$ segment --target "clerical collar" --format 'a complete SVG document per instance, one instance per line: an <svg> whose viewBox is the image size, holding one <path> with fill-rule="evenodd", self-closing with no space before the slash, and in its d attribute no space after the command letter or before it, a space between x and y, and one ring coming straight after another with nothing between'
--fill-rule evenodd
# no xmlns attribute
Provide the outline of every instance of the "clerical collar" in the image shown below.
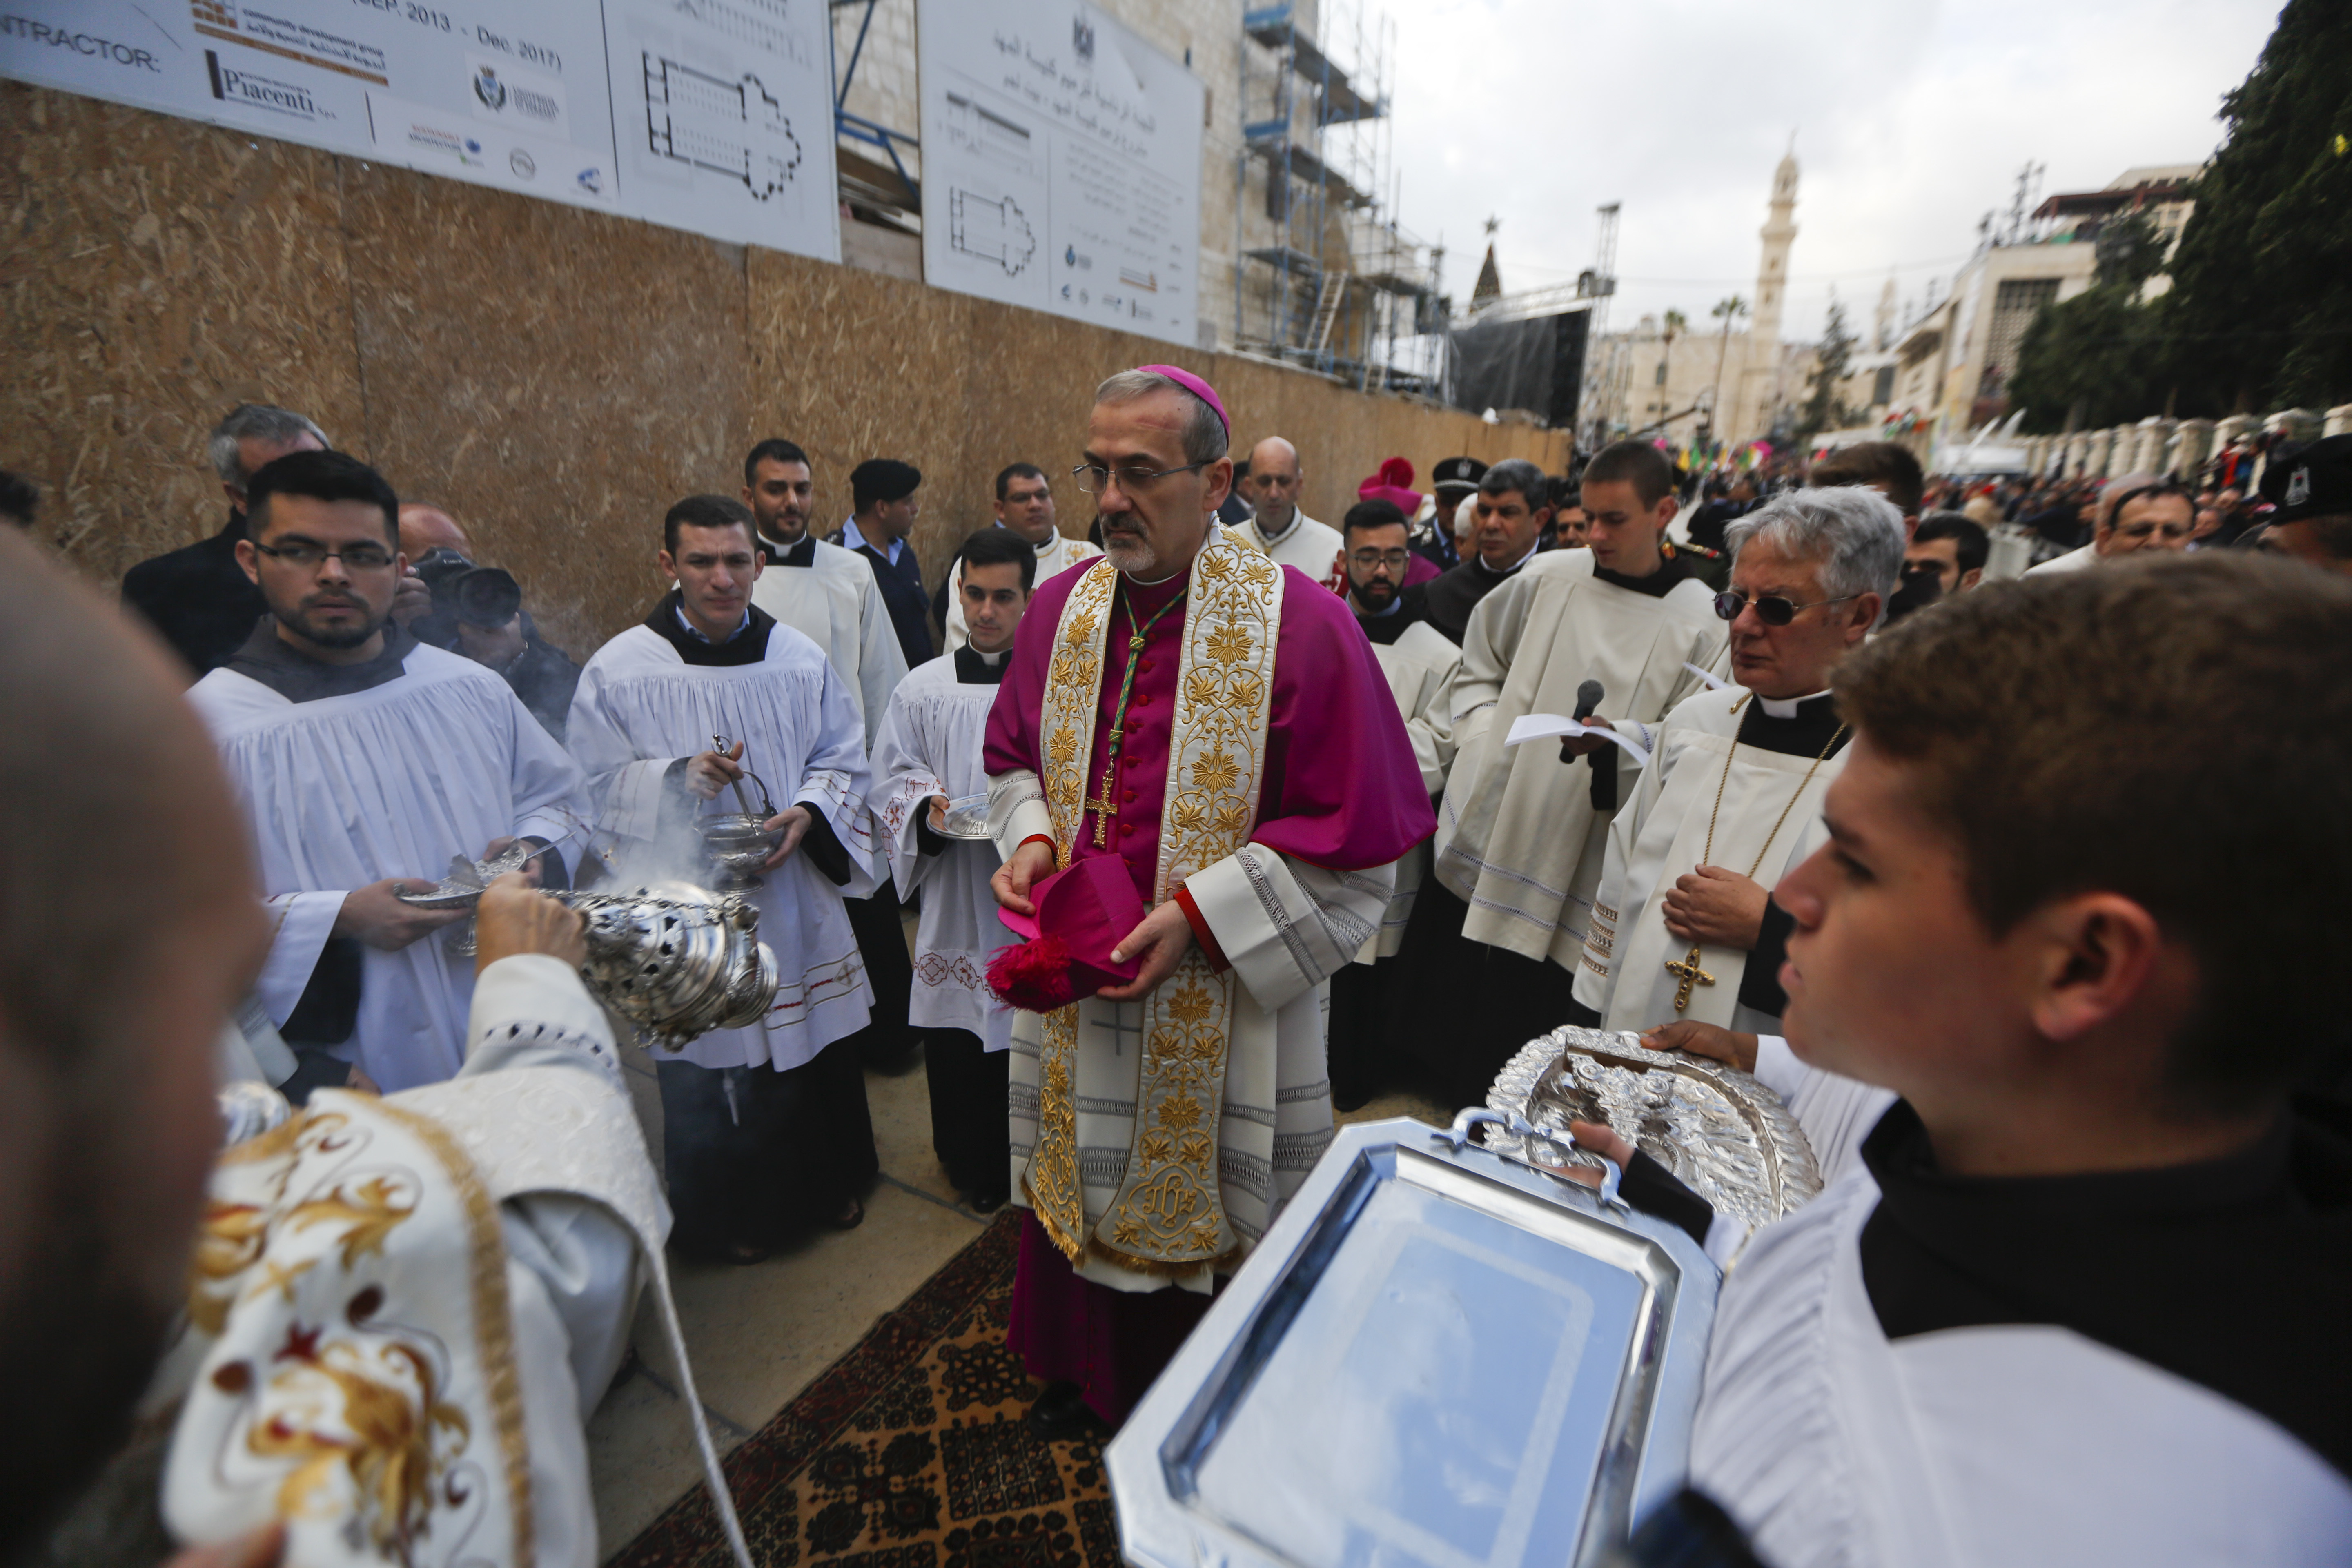
<svg viewBox="0 0 2352 1568"><path fill-rule="evenodd" d="M275 616L264 616L243 645L226 660L227 667L268 687L295 704L354 693L395 680L404 674L404 660L417 646L415 637L389 619L383 626L384 647L376 658L356 664L329 664L301 653L279 637Z"/></svg>
<svg viewBox="0 0 2352 1568"><path fill-rule="evenodd" d="M1469 557L1470 563L1484 575L1497 579L1506 578L1518 572L1540 548L1540 538L1521 556L1506 568L1498 570L1486 566L1482 555L1474 551Z"/></svg>
<svg viewBox="0 0 2352 1568"><path fill-rule="evenodd" d="M2352 1477L2352 1415L2340 1392L2352 1383L2352 1355L2337 1319L2352 1281L2352 1143L2311 1116L2289 1115L2250 1146L2218 1160L2147 1171L2025 1178L1964 1178L1940 1172L1926 1129L1907 1103L1895 1103L1860 1148L1882 1196L1858 1238L1863 1279L1881 1330L1893 1339L1978 1326L2035 1324L2063 1328L2211 1390L2275 1422ZM2183 1258L2240 1258L2262 1272L2262 1343L2217 1325L2212 1293L2182 1286Z"/></svg>
<svg viewBox="0 0 2352 1568"><path fill-rule="evenodd" d="M1634 577L1595 564L1593 574L1596 579L1612 585L1652 597L1662 597L1692 574L1691 562L1678 553L1664 554L1657 570L1644 576Z"/></svg>
<svg viewBox="0 0 2352 1568"><path fill-rule="evenodd" d="M744 622L725 643L714 644L684 620L680 591L673 589L656 607L643 624L675 648L684 663L690 666L730 667L763 662L775 620L756 605L748 605Z"/></svg>
<svg viewBox="0 0 2352 1568"><path fill-rule="evenodd" d="M1841 722L1832 695L1826 692L1790 701L1753 698L1742 707L1737 738L1738 743L1771 752L1807 759L1839 753L1852 739L1852 731Z"/></svg>
<svg viewBox="0 0 2352 1568"><path fill-rule="evenodd" d="M961 684L1001 685L1007 661L1007 649L992 654L984 654L967 644L954 650L953 666L958 682Z"/></svg>
<svg viewBox="0 0 2352 1568"><path fill-rule="evenodd" d="M813 531L804 531L800 540L788 546L761 536L758 542L761 554L770 564L806 568L813 566L817 540Z"/></svg>
<svg viewBox="0 0 2352 1568"><path fill-rule="evenodd" d="M1253 522L1261 540L1266 546L1272 546L1289 537L1298 527L1302 519L1302 513L1294 506L1289 523L1278 532L1270 532L1253 516Z"/></svg>
<svg viewBox="0 0 2352 1568"><path fill-rule="evenodd" d="M1755 700L1764 713L1776 720L1790 720L1797 718L1804 705L1827 699L1830 693L1826 689L1802 698L1795 699L1773 699L1758 694Z"/></svg>

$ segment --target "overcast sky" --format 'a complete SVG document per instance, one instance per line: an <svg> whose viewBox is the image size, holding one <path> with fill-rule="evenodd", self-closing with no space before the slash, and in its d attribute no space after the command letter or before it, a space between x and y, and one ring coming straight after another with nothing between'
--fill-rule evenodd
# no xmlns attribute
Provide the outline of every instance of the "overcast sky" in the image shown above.
<svg viewBox="0 0 2352 1568"><path fill-rule="evenodd" d="M1369 0L1368 11L1385 2L1396 24L1393 138L1405 226L1446 247L1444 287L1465 302L1486 244L1482 220L1498 216L1497 259L1507 290L1570 281L1593 259L1598 204L1622 202L1612 327L1676 306L1706 330L1706 310L1734 289L1751 301L1771 174L1793 131L1801 174L1784 338L1817 335L1832 285L1864 337L1890 266L1906 299L1937 277L1947 289L1987 208L2007 209L2020 164L2046 162L2043 193L2101 187L2130 166L2200 162L2219 143L2218 100L2249 72L2276 18L2277 0L1790 0L1773 5L1744 0ZM1342 26L1352 0L1335 0L1331 22Z"/></svg>

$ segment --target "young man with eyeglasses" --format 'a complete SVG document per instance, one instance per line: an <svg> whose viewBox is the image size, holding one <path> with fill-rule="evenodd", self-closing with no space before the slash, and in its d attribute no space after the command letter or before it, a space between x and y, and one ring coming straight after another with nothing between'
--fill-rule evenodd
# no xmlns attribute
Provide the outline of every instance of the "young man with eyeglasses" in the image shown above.
<svg viewBox="0 0 2352 1568"><path fill-rule="evenodd" d="M1041 930L1017 960L1034 985L1012 1026L1010 1131L1013 1201L1027 1208L1009 1342L1048 1388L1032 1419L1051 1434L1120 1420L1204 1311L1217 1275L1238 1266L1329 1142L1333 1126L1325 1054L1325 985L1372 936L1393 887L1393 867L1433 826L1423 780L1377 662L1344 604L1322 584L1228 536L1215 520L1230 483L1229 420L1213 387L1178 366L1148 365L1113 376L1097 387L1076 480L1097 500L1107 558L1039 585L1024 617L985 732L997 902ZM1061 869L1075 879L1032 895Z"/></svg>
<svg viewBox="0 0 2352 1568"><path fill-rule="evenodd" d="M2162 476L2138 474L2110 480L2099 497L2092 542L2029 569L2029 574L2072 571L2147 552L2185 551L2195 531L2194 498L2179 482Z"/></svg>
<svg viewBox="0 0 2352 1568"><path fill-rule="evenodd" d="M1654 727L1619 722L1653 752L1631 799L1612 821L1605 865L1575 980L1576 1023L1639 1032L1684 1020L1775 1035L1785 1002L1777 977L1790 921L1769 900L1769 888L1821 841L1820 802L1840 771L1850 735L1829 693L1832 671L1869 636L1900 581L1905 542L1901 512L1870 489L1803 489L1775 498L1728 526L1732 583L1714 606L1729 626L1731 685L1688 697Z"/></svg>
<svg viewBox="0 0 2352 1568"><path fill-rule="evenodd" d="M533 883L565 886L589 815L580 773L499 677L470 659L418 642L389 618L404 562L397 549L397 497L377 471L344 454L314 449L279 458L252 475L237 560L269 607L243 645L189 693L213 735L248 818L275 935L257 995L310 1074L352 1063L388 1092L448 1079L461 1067L475 963L432 937L464 913L419 910L396 895L429 889L455 855L493 857L520 837L546 849L525 865Z"/></svg>
<svg viewBox="0 0 2352 1568"><path fill-rule="evenodd" d="M1413 562L1407 518L1402 507L1388 500L1370 500L1350 508L1342 523L1349 601L1381 667L1413 747L1423 786L1433 801L1442 795L1454 755L1450 691L1461 661L1460 651L1423 619L1420 587L1402 585ZM1396 866L1396 884L1377 931L1331 983L1329 1052L1333 1104L1339 1110L1356 1110L1380 1090L1386 1073L1389 1019L1401 982L1396 956L1418 891L1428 875L1429 847L1416 845Z"/></svg>
<svg viewBox="0 0 2352 1568"><path fill-rule="evenodd" d="M1601 714L1651 725L1704 683L1699 673L1722 660L1727 637L1706 585L1662 540L1676 510L1672 465L1648 442L1622 441L1596 454L1580 477L1588 548L1534 553L1537 520L1508 577L1487 589L1469 615L1452 701L1456 753L1439 815L1432 879L1418 893L1401 955L1405 972L1391 1047L1420 1060L1454 1104L1481 1104L1495 1073L1528 1040L1558 1026L1567 1016L1595 889L1601 876L1610 816L1639 776L1633 760L1594 740L1507 746L1511 725L1530 713L1575 717L1585 681L1601 686ZM1429 585L1433 623L1442 589L1486 566L1500 517L1481 525L1481 556ZM1498 479L1528 465L1505 462L1489 470L1477 500L1486 508Z"/></svg>
<svg viewBox="0 0 2352 1568"><path fill-rule="evenodd" d="M1027 543L1034 552L1035 580L1041 584L1080 563L1101 554L1098 547L1086 540L1066 536L1057 529L1055 502L1048 476L1034 463L1015 462L1002 469L994 480L994 526L1009 531ZM934 616L941 622L948 653L964 647L971 640L962 599L963 558L960 553L944 574L939 596L934 599Z"/></svg>

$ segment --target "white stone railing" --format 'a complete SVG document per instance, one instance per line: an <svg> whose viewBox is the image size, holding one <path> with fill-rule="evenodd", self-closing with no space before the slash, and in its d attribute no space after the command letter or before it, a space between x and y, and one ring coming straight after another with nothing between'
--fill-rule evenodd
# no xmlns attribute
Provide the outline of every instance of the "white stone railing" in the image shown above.
<svg viewBox="0 0 2352 1568"><path fill-rule="evenodd" d="M2262 418L2242 415L2215 421L2201 419L2175 420L2156 416L2113 428L2024 438L2028 472L2037 477L2054 474L2109 478L2136 473L2162 473L2192 480L2210 458L2235 439L2259 430L2278 431L2298 440L2352 432L2352 405L2343 405L2320 413L2305 409L2285 409Z"/></svg>

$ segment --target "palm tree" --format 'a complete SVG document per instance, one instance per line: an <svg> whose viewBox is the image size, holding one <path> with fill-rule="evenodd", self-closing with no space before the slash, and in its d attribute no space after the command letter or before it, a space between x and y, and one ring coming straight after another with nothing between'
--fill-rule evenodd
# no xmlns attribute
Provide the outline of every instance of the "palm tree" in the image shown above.
<svg viewBox="0 0 2352 1568"><path fill-rule="evenodd" d="M1711 310L1710 315L1722 322L1718 353L1718 362L1710 416L1711 422L1720 409L1721 384L1727 349L1728 334L1737 320L1748 314L1749 308L1746 300L1734 293L1717 303Z"/></svg>

